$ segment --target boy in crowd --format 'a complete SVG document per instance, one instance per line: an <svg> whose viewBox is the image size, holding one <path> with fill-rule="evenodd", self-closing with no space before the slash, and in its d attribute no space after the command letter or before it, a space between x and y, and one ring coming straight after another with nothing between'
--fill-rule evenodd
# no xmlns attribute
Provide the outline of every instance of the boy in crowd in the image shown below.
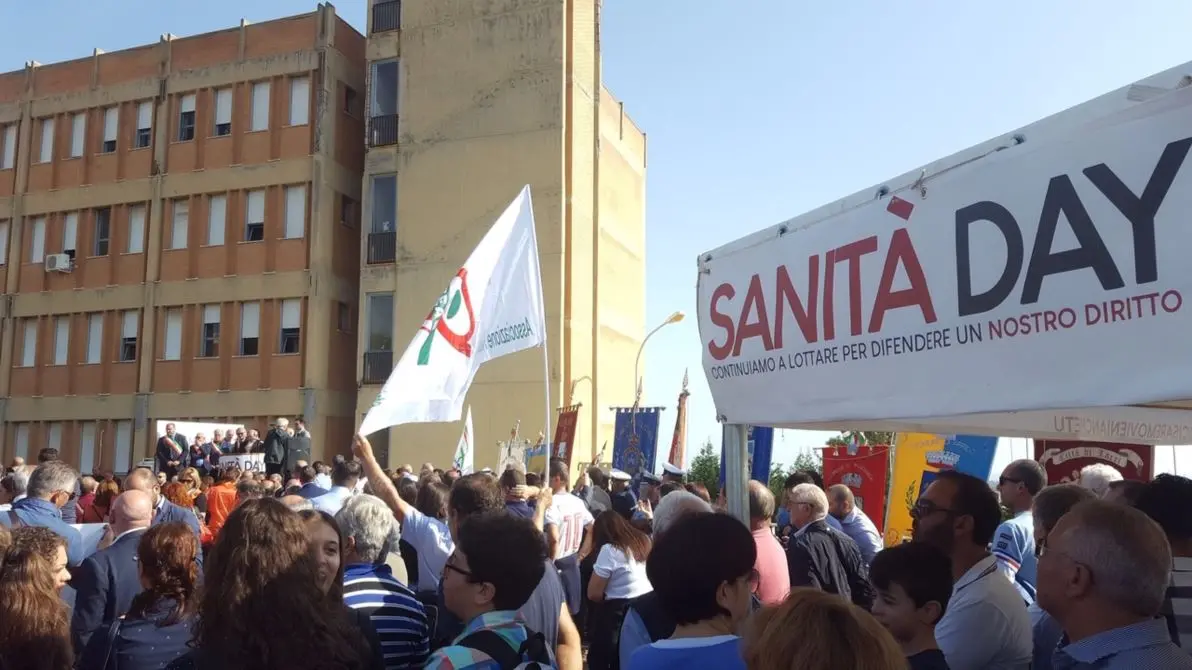
<svg viewBox="0 0 1192 670"><path fill-rule="evenodd" d="M907 658L910 670L949 670L944 655L937 645L934 632L936 624L943 617L953 589L951 562L947 555L932 545L919 542L909 542L886 549L876 555L870 567L869 578L879 593L872 608L872 614L892 635L899 644Z"/></svg>

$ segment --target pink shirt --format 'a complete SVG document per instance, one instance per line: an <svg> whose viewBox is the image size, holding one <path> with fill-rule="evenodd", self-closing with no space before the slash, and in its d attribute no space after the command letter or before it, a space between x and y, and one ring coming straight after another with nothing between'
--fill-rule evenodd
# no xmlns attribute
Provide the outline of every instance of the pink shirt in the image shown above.
<svg viewBox="0 0 1192 670"><path fill-rule="evenodd" d="M790 578L786 554L780 542L767 526L752 531L757 553L755 568L759 576L757 595L763 605L777 605L784 601L790 592Z"/></svg>

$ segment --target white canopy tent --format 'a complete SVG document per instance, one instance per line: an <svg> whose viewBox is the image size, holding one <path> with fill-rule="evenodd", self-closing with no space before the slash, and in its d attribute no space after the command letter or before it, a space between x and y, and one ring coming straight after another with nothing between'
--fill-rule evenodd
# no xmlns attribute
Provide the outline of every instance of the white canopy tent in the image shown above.
<svg viewBox="0 0 1192 670"><path fill-rule="evenodd" d="M733 513L745 516L746 426L827 430L839 428L1156 444L1192 444L1192 350L1182 337L1192 330L1192 262L1192 227L1184 220L1192 205L1192 86L1192 62L1153 76L702 255L699 260L698 309L704 367L720 420L734 428L725 431L727 497Z"/></svg>

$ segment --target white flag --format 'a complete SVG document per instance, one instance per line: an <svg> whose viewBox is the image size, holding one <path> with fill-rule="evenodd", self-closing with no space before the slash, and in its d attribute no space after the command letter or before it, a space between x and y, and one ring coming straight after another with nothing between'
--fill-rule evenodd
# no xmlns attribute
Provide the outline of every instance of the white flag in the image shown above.
<svg viewBox="0 0 1192 670"><path fill-rule="evenodd" d="M488 360L545 344L545 315L535 228L529 186L525 187L490 229L440 297L384 385L359 429L364 436L388 427L407 423L459 421L468 389L479 367Z"/></svg>
<svg viewBox="0 0 1192 670"><path fill-rule="evenodd" d="M471 474L474 468L473 434L472 421L472 415L469 405L465 417L465 424L456 451L453 465L457 469L464 475Z"/></svg>

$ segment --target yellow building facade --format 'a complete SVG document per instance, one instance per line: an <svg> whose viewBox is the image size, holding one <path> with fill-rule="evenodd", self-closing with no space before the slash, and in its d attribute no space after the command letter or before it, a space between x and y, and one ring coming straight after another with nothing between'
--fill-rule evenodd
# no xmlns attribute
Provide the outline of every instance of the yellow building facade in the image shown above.
<svg viewBox="0 0 1192 670"><path fill-rule="evenodd" d="M645 199L646 137L602 84L599 45L600 3L589 0L387 0L370 4L366 53L369 62L360 287L357 419L362 418L431 306L496 218L526 183L532 188L546 306L549 384L545 383L543 352L537 348L490 362L478 374L467 398L473 414L477 468L497 466L498 446L518 420L523 438L553 429L554 407L582 403L573 462L584 462L607 441L610 455L614 420L610 407L632 403L634 361L645 332ZM449 463L462 430L458 423L402 425L372 438L391 463ZM545 427L546 389L550 394L552 429Z"/></svg>

